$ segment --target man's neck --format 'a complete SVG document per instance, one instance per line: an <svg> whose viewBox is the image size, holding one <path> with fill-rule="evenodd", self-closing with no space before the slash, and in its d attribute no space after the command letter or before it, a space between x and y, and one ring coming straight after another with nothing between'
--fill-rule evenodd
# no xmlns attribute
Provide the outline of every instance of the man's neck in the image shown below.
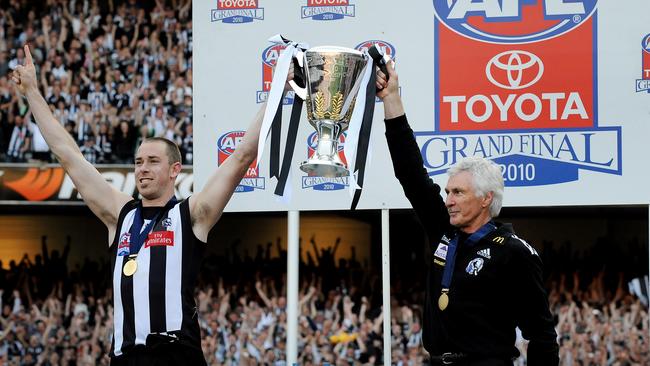
<svg viewBox="0 0 650 366"><path fill-rule="evenodd" d="M168 195L163 195L158 198L154 199L147 199L143 197L142 200L142 206L145 207L162 207L166 205L170 200L172 198L173 194L166 194Z"/></svg>
<svg viewBox="0 0 650 366"><path fill-rule="evenodd" d="M480 229L482 226L491 221L491 217L488 215L489 216L481 217L477 218L474 222L467 226L458 229L461 231L467 234L472 234Z"/></svg>

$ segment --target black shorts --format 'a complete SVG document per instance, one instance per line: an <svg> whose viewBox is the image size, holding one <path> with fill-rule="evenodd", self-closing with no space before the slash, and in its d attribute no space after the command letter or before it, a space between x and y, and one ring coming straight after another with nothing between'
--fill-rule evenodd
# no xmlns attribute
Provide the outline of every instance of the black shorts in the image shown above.
<svg viewBox="0 0 650 366"><path fill-rule="evenodd" d="M129 350L124 354L111 359L110 366L138 366L142 365L161 366L208 366L201 350L178 342L174 342L153 346L149 346L139 345Z"/></svg>

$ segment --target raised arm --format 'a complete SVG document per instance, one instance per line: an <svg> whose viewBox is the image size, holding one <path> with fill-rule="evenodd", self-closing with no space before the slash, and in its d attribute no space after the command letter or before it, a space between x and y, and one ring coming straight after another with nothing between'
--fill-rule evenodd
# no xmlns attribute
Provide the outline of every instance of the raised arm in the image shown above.
<svg viewBox="0 0 650 366"><path fill-rule="evenodd" d="M92 164L85 160L76 143L59 122L53 116L46 102L40 93L37 86L35 68L29 48L26 44L24 48L26 56L26 63L17 67L12 77L21 93L26 96L33 115L46 142L74 183L85 202L93 212L109 229L109 243L115 234L116 225L120 209L132 198L112 187L101 175Z"/></svg>
<svg viewBox="0 0 650 366"><path fill-rule="evenodd" d="M310 302L311 298L315 295L316 291L315 287L311 286L310 285L308 292L303 297L299 299L299 311L301 312L304 305Z"/></svg>
<svg viewBox="0 0 650 366"><path fill-rule="evenodd" d="M256 114L245 135L233 154L210 176L202 191L197 192L189 199L190 209L193 225L193 230L198 239L206 242L209 231L219 219L226 205L249 167L257 157L257 147L266 104L264 103ZM288 80L293 79L293 73L289 72Z"/></svg>
<svg viewBox="0 0 650 366"><path fill-rule="evenodd" d="M382 71L377 71L377 86L382 89L376 95L383 100L385 117L386 137L395 175L402 187L407 198L412 205L420 221L427 232L429 240L437 240L449 226L449 217L443 200L440 194L440 187L431 180L425 168L420 148L417 144L413 131L408 123L399 91L399 78L394 66L392 60L387 66L388 78Z"/></svg>
<svg viewBox="0 0 650 366"><path fill-rule="evenodd" d="M313 236L310 238L311 247L312 245L315 255L315 257L318 263L316 264L319 266L321 265L322 259L321 254L320 256L319 251L315 241L315 235L311 235Z"/></svg>
<svg viewBox="0 0 650 366"><path fill-rule="evenodd" d="M249 167L256 157L257 153L257 144L264 113L265 105L264 103L255 116L242 141L237 147L235 151L210 177L202 190L190 197L190 212L193 224L193 231L199 240L206 241L210 230L219 219L226 205Z"/></svg>
<svg viewBox="0 0 650 366"><path fill-rule="evenodd" d="M340 245L341 239L340 237L337 237L331 254L333 260L335 258L335 254Z"/></svg>
<svg viewBox="0 0 650 366"><path fill-rule="evenodd" d="M267 295L263 289L261 281L257 280L255 286L256 290L258 294L266 306L267 308L271 309L273 308L273 304L271 300L269 299Z"/></svg>

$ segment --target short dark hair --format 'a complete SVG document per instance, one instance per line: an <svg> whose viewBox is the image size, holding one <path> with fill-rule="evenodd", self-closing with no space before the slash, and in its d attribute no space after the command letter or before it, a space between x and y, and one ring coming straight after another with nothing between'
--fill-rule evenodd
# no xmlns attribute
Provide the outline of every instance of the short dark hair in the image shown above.
<svg viewBox="0 0 650 366"><path fill-rule="evenodd" d="M163 142L166 146L166 150L170 165L171 165L177 162L182 164L182 160L180 150L178 146L173 142L166 138L162 137L150 137L145 139L144 139L142 143L157 142Z"/></svg>

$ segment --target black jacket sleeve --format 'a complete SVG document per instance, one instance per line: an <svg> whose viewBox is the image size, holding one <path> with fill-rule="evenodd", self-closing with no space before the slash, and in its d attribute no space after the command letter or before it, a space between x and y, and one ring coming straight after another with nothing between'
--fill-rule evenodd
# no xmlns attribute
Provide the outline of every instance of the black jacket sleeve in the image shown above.
<svg viewBox="0 0 650 366"><path fill-rule="evenodd" d="M392 159L395 175L401 184L407 198L410 202L427 234L430 241L437 240L450 228L448 213L440 193L440 186L432 182L423 165L423 159L412 130L408 123L406 116L402 116L386 120L386 136L390 153Z"/></svg>
<svg viewBox="0 0 650 366"><path fill-rule="evenodd" d="M527 352L527 366L551 366L559 364L559 347L557 343L557 334L554 327L554 320L549 308L548 297L543 284L542 263L536 251L531 246L520 239L514 239L518 242L513 246L514 253L513 262L515 267L513 275L521 303L517 305L516 314L517 326L521 329L523 337L529 341Z"/></svg>

